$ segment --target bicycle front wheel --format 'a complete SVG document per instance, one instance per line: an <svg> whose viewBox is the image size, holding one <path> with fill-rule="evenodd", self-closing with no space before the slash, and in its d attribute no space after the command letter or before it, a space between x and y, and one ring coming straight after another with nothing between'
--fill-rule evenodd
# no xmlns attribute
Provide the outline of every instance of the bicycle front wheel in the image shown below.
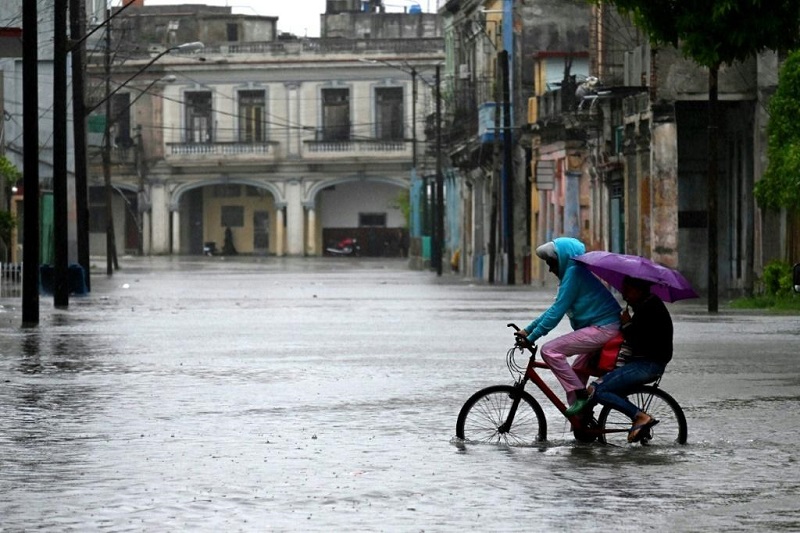
<svg viewBox="0 0 800 533"><path fill-rule="evenodd" d="M478 391L466 401L459 414L456 426L456 436L468 442L502 444L513 446L527 445L546 440L546 419L539 403L528 393L507 385L496 385ZM511 409L516 395L520 395L519 402L512 423L508 424Z"/></svg>
<svg viewBox="0 0 800 533"><path fill-rule="evenodd" d="M667 393L658 387L645 385L636 388L625 397L641 410L658 420L658 424L650 429L650 438L645 438L640 442L644 445L662 445L685 444L687 440L687 423L682 409L676 400ZM631 426L631 419L625 414L608 406L603 406L598 418L598 423L602 431L600 441L611 445L623 446L627 444L628 431Z"/></svg>

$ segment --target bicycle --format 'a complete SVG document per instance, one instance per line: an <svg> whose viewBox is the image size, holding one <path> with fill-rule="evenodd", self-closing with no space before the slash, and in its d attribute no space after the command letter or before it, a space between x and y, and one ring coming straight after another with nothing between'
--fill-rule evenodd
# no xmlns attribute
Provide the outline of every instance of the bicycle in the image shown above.
<svg viewBox="0 0 800 533"><path fill-rule="evenodd" d="M531 394L524 390L529 381L533 382L570 423L572 432L578 441L588 443L597 441L603 444L621 446L626 444L631 422L628 416L608 406L603 406L596 419L587 409L581 414L568 417L565 413L567 407L536 371L538 369L550 369L546 362L536 360L537 347L518 337L514 346L507 351L506 364L515 381L514 385L495 385L479 390L468 399L460 410L456 425L456 436L466 442L491 443L503 443L509 445L528 445L547 440L547 420L541 405ZM682 409L677 401L660 387L661 376L652 383L634 387L625 395L630 402L660 421L637 441L644 445L685 444L687 439L687 423ZM522 353L527 349L531 354L527 365L524 369L514 360L517 349ZM518 331L516 324L507 324ZM520 409L523 404L528 407Z"/></svg>

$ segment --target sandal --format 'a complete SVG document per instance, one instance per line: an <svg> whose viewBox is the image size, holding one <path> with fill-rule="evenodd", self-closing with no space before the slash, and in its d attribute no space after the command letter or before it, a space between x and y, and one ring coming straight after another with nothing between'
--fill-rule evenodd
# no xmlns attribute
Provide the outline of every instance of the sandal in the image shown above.
<svg viewBox="0 0 800 533"><path fill-rule="evenodd" d="M628 433L628 439L627 439L629 443L635 443L641 441L645 436L650 434L648 430L660 422L656 418L651 418L648 422L631 427Z"/></svg>

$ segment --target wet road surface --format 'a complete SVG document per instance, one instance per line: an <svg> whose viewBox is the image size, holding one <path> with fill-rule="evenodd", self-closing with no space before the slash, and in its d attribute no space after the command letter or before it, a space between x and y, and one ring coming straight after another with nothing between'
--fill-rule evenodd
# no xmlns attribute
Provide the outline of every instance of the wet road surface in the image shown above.
<svg viewBox="0 0 800 533"><path fill-rule="evenodd" d="M526 323L553 301L553 289L494 287L407 269L400 260L294 259L156 259L127 259L111 279L95 274L91 296L71 299L69 310L53 310L51 297L42 297L42 324L36 329L20 329L18 300L2 299L0 311L0 531L598 531L800 531L800 317L724 312L708 317L701 304L669 304L676 327L676 354L661 385L684 406L689 426L689 444L667 448L615 447L577 443L542 394L535 392L549 418L548 443L515 449L484 445L460 445L454 438L455 419L463 401L482 386L512 383L504 361L511 339L508 322Z"/></svg>

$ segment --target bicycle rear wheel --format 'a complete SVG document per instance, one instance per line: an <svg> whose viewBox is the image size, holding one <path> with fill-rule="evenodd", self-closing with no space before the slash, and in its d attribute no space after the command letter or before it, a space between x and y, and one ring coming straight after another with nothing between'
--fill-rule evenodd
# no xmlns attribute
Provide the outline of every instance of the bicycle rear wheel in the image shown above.
<svg viewBox="0 0 800 533"><path fill-rule="evenodd" d="M653 386L646 385L637 387L631 392L627 394L627 398L641 410L658 420L658 424L649 430L650 438L642 438L642 445L664 445L685 444L687 439L687 423L682 409L676 400L660 388ZM631 419L625 414L608 406L603 406L598 418L598 423L603 432L600 437L600 442L619 446L623 446L627 444L628 431L631 426Z"/></svg>
<svg viewBox="0 0 800 533"><path fill-rule="evenodd" d="M502 444L512 446L527 445L546 440L546 419L539 403L528 393L507 385L496 385L478 391L465 402L458 416L456 427L456 436L468 442ZM511 427L505 427L516 394L522 394Z"/></svg>

